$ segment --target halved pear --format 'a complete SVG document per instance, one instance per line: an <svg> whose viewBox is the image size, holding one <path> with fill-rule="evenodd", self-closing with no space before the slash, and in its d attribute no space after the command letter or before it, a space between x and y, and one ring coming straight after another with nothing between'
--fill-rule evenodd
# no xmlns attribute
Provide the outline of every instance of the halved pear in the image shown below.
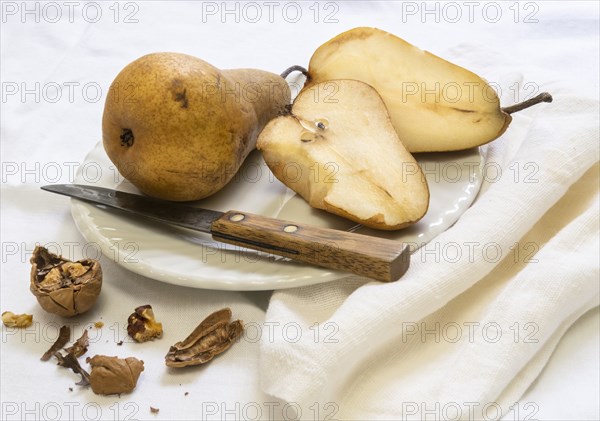
<svg viewBox="0 0 600 421"><path fill-rule="evenodd" d="M352 80L337 80L317 84L302 90L294 102L289 115L280 116L269 122L258 138L257 147L263 153L266 163L278 179L301 196L314 208L322 209L376 229L391 230L400 229L421 219L428 209L429 193L427 182L418 164L402 143L395 131L384 103L377 91L363 82Z"/></svg>
<svg viewBox="0 0 600 421"><path fill-rule="evenodd" d="M523 107L502 109L497 94L486 81L474 73L418 48L391 34L375 28L361 27L344 32L319 47L311 57L306 87L329 80L344 79L360 80L374 87L384 100L399 137L410 152L434 152L462 150L488 143L504 133L511 121L510 113L542 101L551 102L550 94L543 94Z"/></svg>

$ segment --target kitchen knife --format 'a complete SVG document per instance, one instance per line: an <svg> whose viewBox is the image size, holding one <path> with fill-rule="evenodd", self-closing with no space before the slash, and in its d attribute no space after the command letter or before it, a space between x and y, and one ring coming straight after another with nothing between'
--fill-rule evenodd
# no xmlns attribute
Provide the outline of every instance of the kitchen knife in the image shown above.
<svg viewBox="0 0 600 421"><path fill-rule="evenodd" d="M320 228L261 216L240 211L222 212L204 209L177 202L172 202L94 186L71 184L42 186L43 190L75 198L142 216L156 221L211 234L214 240L251 249L258 250L327 268L349 272L382 281L394 281L401 277L408 269L410 258L409 247L401 242L330 229Z"/></svg>

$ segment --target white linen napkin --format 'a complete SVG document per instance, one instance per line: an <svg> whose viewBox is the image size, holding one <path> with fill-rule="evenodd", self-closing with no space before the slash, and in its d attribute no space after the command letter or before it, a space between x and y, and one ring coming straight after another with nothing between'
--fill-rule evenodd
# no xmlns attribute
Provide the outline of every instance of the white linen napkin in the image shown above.
<svg viewBox="0 0 600 421"><path fill-rule="evenodd" d="M401 280L386 284L351 277L331 283L274 292L265 320L278 326L298 326L303 335L274 335L261 343L261 384L266 392L293 403L308 416L305 408L321 408L321 417L328 413L338 419L498 419L516 410L522 417L536 413L536 402L514 404L536 378L566 329L585 312L598 305L598 164L598 101L555 93L555 102L516 115L510 131L487 148L487 165L502 168L501 178L485 183L476 202L455 225L412 256L411 268Z"/></svg>

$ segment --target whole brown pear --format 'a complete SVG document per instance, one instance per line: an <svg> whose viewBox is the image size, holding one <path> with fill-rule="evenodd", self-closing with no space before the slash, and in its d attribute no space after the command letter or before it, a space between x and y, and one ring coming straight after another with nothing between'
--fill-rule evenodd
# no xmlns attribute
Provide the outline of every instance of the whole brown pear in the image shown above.
<svg viewBox="0 0 600 421"><path fill-rule="evenodd" d="M202 199L218 191L231 180L247 156L255 147L257 137L266 123L283 111L290 102L290 90L285 80L278 75L255 69L221 70L196 57L177 53L155 53L141 57L125 67L112 83L106 100L102 123L104 148L119 172L145 194L166 200L187 201Z"/></svg>

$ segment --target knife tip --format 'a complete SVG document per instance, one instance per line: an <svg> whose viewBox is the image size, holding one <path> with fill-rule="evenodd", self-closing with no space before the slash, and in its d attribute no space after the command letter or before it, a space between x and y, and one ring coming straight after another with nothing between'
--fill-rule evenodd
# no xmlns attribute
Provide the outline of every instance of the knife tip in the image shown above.
<svg viewBox="0 0 600 421"><path fill-rule="evenodd" d="M62 193L67 185L63 184L55 184L51 185L45 185L40 187L42 190L54 193Z"/></svg>

